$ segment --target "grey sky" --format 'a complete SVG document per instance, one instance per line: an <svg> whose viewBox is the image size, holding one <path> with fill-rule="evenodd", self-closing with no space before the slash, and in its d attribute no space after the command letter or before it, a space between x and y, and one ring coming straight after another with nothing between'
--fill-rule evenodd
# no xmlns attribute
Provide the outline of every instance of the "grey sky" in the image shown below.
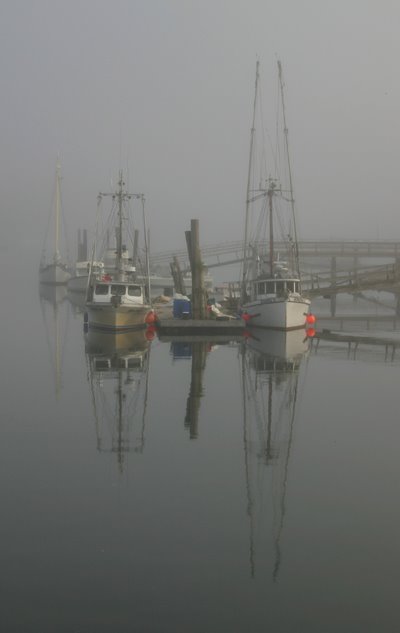
<svg viewBox="0 0 400 633"><path fill-rule="evenodd" d="M268 102L268 90L276 88L276 55L282 60L286 82L287 112L300 234L304 238L400 238L398 187L400 87L397 66L400 55L400 3L386 0L146 0L3 0L0 6L0 55L2 94L1 139L1 249L15 240L39 257L50 205L57 152L61 156L63 201L72 240L78 227L93 228L98 191L108 189L120 167L128 169L130 189L145 193L153 250L184 247L184 233L193 217L200 220L201 244L242 239L249 137L256 57L260 59L264 102Z"/></svg>

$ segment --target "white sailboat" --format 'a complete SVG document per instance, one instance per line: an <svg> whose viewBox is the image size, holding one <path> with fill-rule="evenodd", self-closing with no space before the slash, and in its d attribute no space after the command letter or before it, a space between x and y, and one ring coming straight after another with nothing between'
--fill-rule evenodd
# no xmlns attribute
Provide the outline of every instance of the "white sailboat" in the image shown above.
<svg viewBox="0 0 400 633"><path fill-rule="evenodd" d="M105 266L105 273L99 271L94 262L94 250L90 266L86 300L86 310L88 327L97 329L121 331L125 330L140 329L146 327L146 319L148 314L152 312L149 283L147 285L138 279L136 269L123 241L124 237L129 237L130 233L125 226L129 215L127 204L131 199L139 199L142 205L145 241L146 231L144 215L144 194L133 194L126 191L121 171L117 191L113 193L99 193L99 205L103 197L111 196L113 204L109 217L118 219L115 227L116 239L116 248L112 250L112 263L108 260ZM147 274L146 278L148 281L148 251L146 243L146 262Z"/></svg>
<svg viewBox="0 0 400 633"><path fill-rule="evenodd" d="M278 61L280 93L283 122L283 149L281 154L285 156L284 165L278 165L279 151L278 147L269 167L273 167L275 174L280 169L285 169L288 181L286 187L282 182L282 178L269 176L263 178L258 186L253 186L254 175L253 170L255 123L259 88L259 63L257 60L253 117L251 133L246 206L244 253L241 299L242 315L248 325L285 330L297 329L305 326L310 301L302 293L299 263L292 179L288 147L288 132L285 113L283 84L281 63ZM250 222L256 202L261 206L252 236L250 230ZM275 241L278 228L282 231L278 241L287 245L284 253L276 252Z"/></svg>
<svg viewBox="0 0 400 633"><path fill-rule="evenodd" d="M39 269L39 281L43 284L66 284L71 275L67 265L60 255L60 232L61 210L61 193L60 189L61 173L60 163L57 160L56 173L56 186L55 197L54 220L54 251L50 260L47 259L45 251L43 251Z"/></svg>

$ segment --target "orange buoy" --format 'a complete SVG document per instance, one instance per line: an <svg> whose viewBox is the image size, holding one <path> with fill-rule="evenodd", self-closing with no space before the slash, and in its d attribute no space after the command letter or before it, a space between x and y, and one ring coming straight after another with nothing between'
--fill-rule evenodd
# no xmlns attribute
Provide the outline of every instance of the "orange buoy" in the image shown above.
<svg viewBox="0 0 400 633"><path fill-rule="evenodd" d="M156 329L155 326L151 325L149 325L146 329L145 333L145 337L147 341L152 341L155 337L156 333Z"/></svg>
<svg viewBox="0 0 400 633"><path fill-rule="evenodd" d="M310 313L306 315L306 322L309 324L315 324L316 320L316 318L314 314Z"/></svg>
<svg viewBox="0 0 400 633"><path fill-rule="evenodd" d="M156 323L157 319L156 312L155 314L154 310L150 310L152 311L148 312L145 318L145 323L149 325L152 325Z"/></svg>
<svg viewBox="0 0 400 633"><path fill-rule="evenodd" d="M306 332L307 337L311 338L315 336L316 332L315 328L310 327L310 328L307 329Z"/></svg>

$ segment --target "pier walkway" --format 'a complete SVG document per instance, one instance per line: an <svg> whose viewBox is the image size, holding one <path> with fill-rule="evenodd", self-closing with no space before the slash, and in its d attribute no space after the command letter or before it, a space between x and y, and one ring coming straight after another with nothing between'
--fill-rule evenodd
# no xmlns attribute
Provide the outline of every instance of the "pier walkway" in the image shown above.
<svg viewBox="0 0 400 633"><path fill-rule="evenodd" d="M395 260L400 259L400 241L378 240L374 241L344 240L303 240L298 243L300 259L311 258L343 257L350 258L385 258ZM243 259L243 241L235 241L200 247L203 261L208 269L240 263ZM169 265L174 256L180 260L182 269L189 268L187 249L172 250L151 254L151 266ZM284 250L286 245L276 242L276 251ZM267 246L267 242L258 244L260 249Z"/></svg>

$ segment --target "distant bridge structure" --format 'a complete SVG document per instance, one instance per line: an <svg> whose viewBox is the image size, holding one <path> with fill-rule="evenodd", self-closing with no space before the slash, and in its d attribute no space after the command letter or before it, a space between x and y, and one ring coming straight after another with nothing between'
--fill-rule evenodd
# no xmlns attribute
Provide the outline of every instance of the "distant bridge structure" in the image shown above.
<svg viewBox="0 0 400 633"><path fill-rule="evenodd" d="M400 316L400 241L320 240L307 240L298 243L303 291L311 298L321 296L331 300L331 314L335 315L336 305L336 295L340 293L357 294L371 289L392 292L396 298L396 313ZM201 247L202 262L209 269L237 264L243 262L243 241L238 241ZM170 263L175 256L180 262L181 268L185 271L190 270L187 252L184 249L151 254L151 267L164 266ZM315 272L309 261L313 259L325 269L321 272ZM287 247L285 243L275 243L276 251L284 253ZM268 249L268 242L258 244L258 250L265 253ZM385 264L371 266L371 260L384 260ZM232 283L232 287L239 285L237 279ZM250 257L251 244L248 251ZM321 264L325 258L326 263Z"/></svg>
<svg viewBox="0 0 400 633"><path fill-rule="evenodd" d="M300 259L317 258L374 258L400 260L400 241L388 241L384 240L372 241L346 240L305 240L298 243ZM243 241L234 241L201 247L202 259L208 269L236 264L243 262ZM169 265L174 256L178 258L183 269L189 269L189 263L187 251L183 249L151 253L151 266ZM277 252L284 252L286 247L284 243L275 244ZM268 244L267 241L258 243L259 250L268 248Z"/></svg>

